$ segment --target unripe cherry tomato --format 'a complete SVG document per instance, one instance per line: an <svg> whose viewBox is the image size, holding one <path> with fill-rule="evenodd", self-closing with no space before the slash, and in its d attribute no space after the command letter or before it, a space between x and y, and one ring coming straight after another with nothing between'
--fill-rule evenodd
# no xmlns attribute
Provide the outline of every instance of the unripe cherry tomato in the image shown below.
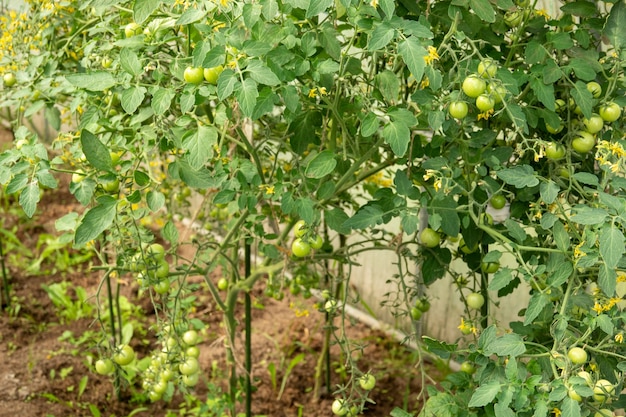
<svg viewBox="0 0 626 417"><path fill-rule="evenodd" d="M448 108L449 114L453 117L457 119L462 119L467 116L468 112L468 106L466 102L462 101L454 101L456 102L451 102Z"/></svg>
<svg viewBox="0 0 626 417"><path fill-rule="evenodd" d="M439 245L441 238L438 232L429 227L424 228L420 234L420 242L425 246L429 248L433 248Z"/></svg>
<svg viewBox="0 0 626 417"><path fill-rule="evenodd" d="M475 292L470 294L466 297L466 301L469 308L473 309L478 310L484 305L485 301L483 295L479 293Z"/></svg>
<svg viewBox="0 0 626 417"><path fill-rule="evenodd" d="M486 84L485 80L473 74L467 77L466 77L462 84L462 90L467 96L472 98L476 98L483 93L486 89Z"/></svg>
<svg viewBox="0 0 626 417"><path fill-rule="evenodd" d="M311 250L311 246L306 242L300 238L296 238L293 242L291 247L293 255L297 257L303 257L308 256Z"/></svg>
<svg viewBox="0 0 626 417"><path fill-rule="evenodd" d="M201 84L204 80L203 68L199 67L194 67L188 66L184 71L183 75L185 82L193 84Z"/></svg>

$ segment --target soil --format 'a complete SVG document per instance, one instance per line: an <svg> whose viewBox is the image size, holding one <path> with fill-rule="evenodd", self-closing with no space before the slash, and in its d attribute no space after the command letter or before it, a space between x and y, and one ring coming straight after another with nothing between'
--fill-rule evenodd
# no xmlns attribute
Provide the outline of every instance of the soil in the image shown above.
<svg viewBox="0 0 626 417"><path fill-rule="evenodd" d="M44 261L38 275L28 274L26 268L33 260L15 248L6 257L12 295L11 308L0 313L0 417L19 416L193 416L215 415L189 411L211 393L206 386L213 384L226 391L228 375L223 345L224 337L221 314L207 295L198 294L194 316L208 326L201 344L200 365L206 377L191 393L200 401L195 404L181 394L176 394L170 402L159 401L152 403L142 398L140 383L125 389L120 399L115 396L111 377L96 375L91 364L98 356L94 344L100 333L98 322L91 317L65 321L42 286L64 281L71 283L70 288L83 287L93 302L102 277L86 263L65 268ZM332 391L344 381L337 370L341 368L342 358L337 346L331 348L332 382L329 393L322 388L320 398L314 398L315 370L322 348L324 331L324 315L315 309L313 301L289 295L280 301L264 297L261 288L252 292L253 305L262 306L253 309L252 336L252 373L255 389L253 396L253 415L270 416L331 416ZM393 407L400 407L412 412L418 411L422 400L418 398L426 375L436 378L442 374L430 363L418 363L416 354L381 332L373 330L360 323L349 323L346 328L350 339L360 341L366 346L358 359L359 370L370 370L377 378L376 386L369 396L376 404L368 404L365 416L388 416ZM12 210L0 214L5 230L15 235L36 257L46 246L38 247L41 234L57 235L53 222L67 212L82 210L66 191L56 190L45 192L34 220L26 221ZM132 303L142 306L146 323L155 322L154 310L146 296L140 297L132 280L121 280L123 293ZM149 332L133 339L133 345L139 356L145 356L155 344L155 336ZM289 362L302 352L305 358L296 365L288 376L286 387L279 400L279 389ZM0 150L10 140L10 136L0 134ZM276 387L272 385L269 369L276 367ZM242 363L241 340L237 340L237 361ZM60 254L79 255L70 248ZM82 340L82 335L96 335ZM307 310L309 314L297 314Z"/></svg>

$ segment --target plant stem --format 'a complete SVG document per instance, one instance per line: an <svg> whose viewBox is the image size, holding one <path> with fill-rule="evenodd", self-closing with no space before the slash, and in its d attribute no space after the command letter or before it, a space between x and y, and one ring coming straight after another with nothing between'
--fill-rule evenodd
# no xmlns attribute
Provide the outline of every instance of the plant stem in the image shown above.
<svg viewBox="0 0 626 417"><path fill-rule="evenodd" d="M0 236L0 267L2 271L2 283L4 294L4 304L2 300L2 296L0 293L0 312L3 308L3 306L7 308L10 306L10 296L9 291L8 276L4 259L4 255L2 238Z"/></svg>
<svg viewBox="0 0 626 417"><path fill-rule="evenodd" d="M251 350L252 328L251 324L252 320L251 303L251 298L249 292L245 292L244 298L245 306L245 372L245 407L246 417L251 417L252 392L251 379L252 361ZM251 273L251 250L250 243L246 241L244 245L245 278L249 277Z"/></svg>

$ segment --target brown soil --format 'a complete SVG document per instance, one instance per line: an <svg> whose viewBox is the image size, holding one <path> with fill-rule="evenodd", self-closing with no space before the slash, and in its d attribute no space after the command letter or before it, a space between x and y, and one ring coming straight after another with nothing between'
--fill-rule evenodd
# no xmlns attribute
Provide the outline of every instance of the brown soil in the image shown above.
<svg viewBox="0 0 626 417"><path fill-rule="evenodd" d="M0 417L16 416L95 416L99 410L102 416L201 416L214 414L189 413L181 411L186 405L185 397L177 393L170 402L137 402L141 389L139 385L125 389L121 400L115 397L111 378L95 374L90 363L98 356L92 340L98 340L100 327L92 317L66 322L60 319L54 305L41 285L65 281L84 288L91 295L95 294L101 278L98 273L89 270L89 265L79 265L63 271L53 265L43 263L41 269L45 274L28 275L25 270L30 261L15 249L7 257L13 299L12 314L6 311L0 312ZM322 393L321 398L313 398L316 365L322 348L324 316L313 307L313 301L291 296L280 301L264 298L260 289L252 294L254 303L264 308L253 308L253 378L256 391L253 395L253 414L271 416L331 416L332 393ZM361 370L370 370L377 378L377 386L369 395L376 404L369 404L365 416L386 416L396 406L419 411L422 375L440 375L433 365L414 366L415 354L383 334L358 323L347 325L349 337L367 344L357 362ZM207 384L213 383L226 391L228 374L225 364L222 317L206 294L198 294L195 316L208 326L201 346L200 364L207 377L191 392L201 401L207 398ZM24 245L37 255L44 247L36 248L41 233L54 233L54 220L72 210L80 210L72 196L60 191L49 191L44 196L35 219L29 221L10 213L1 213L4 230L14 230ZM146 296L139 298L135 287L130 283L123 286L123 293L131 302L142 306L148 323L155 321L154 312ZM133 345L139 356L146 356L155 340L153 333L134 337ZM331 348L332 376L332 392L342 381L337 370L343 362L337 346ZM295 366L287 381L286 388L279 400L278 393L287 365L299 353L304 353L304 360ZM276 366L278 387L274 388L269 374L270 364ZM97 336L90 341L80 344L77 340L89 330ZM237 361L243 362L241 351L242 340L237 340ZM295 314L308 309L309 315ZM80 382L86 378L84 390Z"/></svg>

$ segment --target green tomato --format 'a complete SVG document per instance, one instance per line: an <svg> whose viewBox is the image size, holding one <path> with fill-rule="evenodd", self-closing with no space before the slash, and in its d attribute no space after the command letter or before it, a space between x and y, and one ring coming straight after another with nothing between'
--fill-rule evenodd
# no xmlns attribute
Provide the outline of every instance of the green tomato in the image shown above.
<svg viewBox="0 0 626 417"><path fill-rule="evenodd" d="M581 154L585 154L589 152L594 148L595 144L595 140L594 136L590 133L585 131L581 131L577 133L577 135L572 142L572 146L575 151Z"/></svg>
<svg viewBox="0 0 626 417"><path fill-rule="evenodd" d="M119 180L117 177L111 176L100 177L99 181L104 191L111 194L115 194L119 192L120 184Z"/></svg>
<svg viewBox="0 0 626 417"><path fill-rule="evenodd" d="M309 228L305 221L304 220L300 220L295 223L293 230L295 236L299 238L304 236L307 232Z"/></svg>
<svg viewBox="0 0 626 417"><path fill-rule="evenodd" d="M162 396L162 394L158 393L153 390L152 390L148 392L148 397L151 402L155 402L161 400Z"/></svg>
<svg viewBox="0 0 626 417"><path fill-rule="evenodd" d="M586 86L587 90L591 93L594 98L599 98L602 92L602 89L599 83L598 83L594 81L590 81L592 82L588 82Z"/></svg>
<svg viewBox="0 0 626 417"><path fill-rule="evenodd" d="M500 209L504 208L507 202L506 198L502 195L500 194L496 194L491 197L490 201L490 205L495 209Z"/></svg>
<svg viewBox="0 0 626 417"><path fill-rule="evenodd" d="M469 294L466 299L467 305L469 308L477 310L481 309L485 302L485 300L482 294L480 293L475 292Z"/></svg>
<svg viewBox="0 0 626 417"><path fill-rule="evenodd" d="M567 107L567 103L562 99L556 99L555 102L555 108L557 112L561 112L565 110Z"/></svg>
<svg viewBox="0 0 626 417"><path fill-rule="evenodd" d="M469 374L473 374L475 371L475 369L474 364L468 361L464 361L460 366L460 370L465 373Z"/></svg>
<svg viewBox="0 0 626 417"><path fill-rule="evenodd" d="M595 384L593 390L594 394L593 397L595 401L600 402L604 402L610 398L614 394L615 388L613 384L609 381L605 379L599 379Z"/></svg>
<svg viewBox="0 0 626 417"><path fill-rule="evenodd" d="M71 181L76 184L81 182L87 177L82 169L78 169L72 174Z"/></svg>
<svg viewBox="0 0 626 417"><path fill-rule="evenodd" d="M154 288L155 293L162 295L167 293L168 292L170 288L170 284L169 280L161 280L153 285L153 290Z"/></svg>
<svg viewBox="0 0 626 417"><path fill-rule="evenodd" d="M478 74L483 78L491 78L495 77L498 68L497 64L493 59L489 58L484 58L486 59L481 60L478 66Z"/></svg>
<svg viewBox="0 0 626 417"><path fill-rule="evenodd" d="M579 347L572 347L568 352L568 357L571 362L576 365L580 365L586 363L588 358L587 352L583 349Z"/></svg>
<svg viewBox="0 0 626 417"><path fill-rule="evenodd" d="M613 102L609 102L601 106L599 110L599 114L602 119L606 122L613 122L619 119L621 115L621 109L619 105Z"/></svg>
<svg viewBox="0 0 626 417"><path fill-rule="evenodd" d="M133 361L135 357L135 353L132 347L127 344L119 346L113 356L113 361L119 365L124 366L129 364Z"/></svg>
<svg viewBox="0 0 626 417"><path fill-rule="evenodd" d="M223 291L227 289L228 287L228 281L226 278L222 277L218 280L217 285L217 287L218 289Z"/></svg>
<svg viewBox="0 0 626 417"><path fill-rule="evenodd" d="M10 87L14 86L17 82L17 80L14 74L12 73L5 73L3 76L3 83L5 87Z"/></svg>
<svg viewBox="0 0 626 417"><path fill-rule="evenodd" d="M466 77L462 84L462 90L467 96L472 98L476 98L485 92L486 88L486 84L485 80L481 78L476 75L471 75Z"/></svg>
<svg viewBox="0 0 626 417"><path fill-rule="evenodd" d="M462 101L454 101L456 102L451 102L448 108L449 114L456 119L462 119L466 117L468 113L468 105L466 102Z"/></svg>
<svg viewBox="0 0 626 417"><path fill-rule="evenodd" d="M364 390L368 391L372 390L375 386L376 382L376 379L372 374L368 373L363 375L359 378L359 386Z"/></svg>
<svg viewBox="0 0 626 417"><path fill-rule="evenodd" d="M429 227L425 227L420 234L420 241L425 247L432 248L437 247L440 243L441 238L438 232Z"/></svg>
<svg viewBox="0 0 626 417"><path fill-rule="evenodd" d="M488 94L480 94L476 99L476 103L477 108L483 112L489 111L490 110L494 108L495 104L495 100Z"/></svg>
<svg viewBox="0 0 626 417"><path fill-rule="evenodd" d="M602 129L604 125L604 121L600 115L596 114L592 114L592 115L588 120L587 118L583 119L583 123L585 126L588 133L594 134L602 130Z"/></svg>
<svg viewBox="0 0 626 417"><path fill-rule="evenodd" d="M321 236L316 234L310 239L308 243L309 243L312 249L317 250L321 249L323 245L324 242L322 237Z"/></svg>
<svg viewBox="0 0 626 417"><path fill-rule="evenodd" d="M196 346L189 346L185 351L185 355L186 357L190 357L199 358L200 352L199 348Z"/></svg>
<svg viewBox="0 0 626 417"><path fill-rule="evenodd" d="M204 81L203 68L199 67L194 67L188 66L184 71L183 75L185 82L193 84L199 84Z"/></svg>
<svg viewBox="0 0 626 417"><path fill-rule="evenodd" d="M575 391L573 387L569 387L568 392L568 396L572 399L578 402L582 402L582 397Z"/></svg>
<svg viewBox="0 0 626 417"><path fill-rule="evenodd" d="M183 374L182 377L182 382L185 386L190 387L196 386L199 381L199 373L194 373L196 374L187 375Z"/></svg>
<svg viewBox="0 0 626 417"><path fill-rule="evenodd" d="M220 74L222 73L224 69L222 65L218 65L220 66L210 68L206 68L203 70L203 74L204 78L207 82L211 84L216 85Z"/></svg>
<svg viewBox="0 0 626 417"><path fill-rule="evenodd" d="M154 243L149 245L146 249L146 255L148 258L157 262L164 260L165 253L165 249L162 244L156 243ZM168 268L169 270L169 266L168 264Z"/></svg>
<svg viewBox="0 0 626 417"><path fill-rule="evenodd" d="M498 83L490 83L487 87L487 91L492 98L494 99L495 103L500 103L503 101L507 94L507 90L502 84Z"/></svg>
<svg viewBox="0 0 626 417"><path fill-rule="evenodd" d="M595 417L614 417L615 415L612 410L608 409L601 409L595 413L594 416Z"/></svg>
<svg viewBox="0 0 626 417"><path fill-rule="evenodd" d="M556 134L562 131L564 127L563 123L561 122L555 127L547 123L546 124L546 129L549 133L554 134Z"/></svg>
<svg viewBox="0 0 626 417"><path fill-rule="evenodd" d="M415 307L419 309L420 311L425 312L429 311L429 310L431 306L430 301L426 298L420 298L415 301Z"/></svg>
<svg viewBox="0 0 626 417"><path fill-rule="evenodd" d="M114 365L112 360L108 358L103 358L105 359L100 359L96 361L95 365L95 369L98 374L103 375L107 375L111 374L114 370Z"/></svg>
<svg viewBox="0 0 626 417"><path fill-rule="evenodd" d="M498 271L501 265L497 262L482 262L481 265L481 270L486 273L488 274L492 274Z"/></svg>
<svg viewBox="0 0 626 417"><path fill-rule="evenodd" d="M138 35L142 33L142 29L141 26L134 22L127 24L124 30L125 36L127 38L129 38Z"/></svg>
<svg viewBox="0 0 626 417"><path fill-rule="evenodd" d="M345 416L349 411L349 409L344 399L335 399L332 404L331 409L333 413L334 414L338 416Z"/></svg>
<svg viewBox="0 0 626 417"><path fill-rule="evenodd" d="M199 364L197 359L193 357L187 357L183 362L179 364L179 370L182 375L192 375L198 373L199 369Z"/></svg>
<svg viewBox="0 0 626 417"><path fill-rule="evenodd" d="M192 329L185 332L182 337L182 341L188 346L195 346L199 341L199 335L196 331Z"/></svg>
<svg viewBox="0 0 626 417"><path fill-rule="evenodd" d="M158 281L165 280L169 275L170 270L169 263L164 259L160 259L162 260L157 261L155 265L151 265L151 268L147 271L150 278L154 280L160 280Z"/></svg>
<svg viewBox="0 0 626 417"><path fill-rule="evenodd" d="M306 242L300 238L296 238L293 242L291 247L293 255L297 257L305 257L309 254L311 250L311 246Z"/></svg>
<svg viewBox="0 0 626 417"><path fill-rule="evenodd" d="M545 153L547 158L553 160L558 160L564 157L566 151L564 146L559 143L555 142L550 142L545 148Z"/></svg>
<svg viewBox="0 0 626 417"><path fill-rule="evenodd" d="M463 238L461 238L461 239L459 242L459 248L462 252L466 254L470 254L476 251L477 249L477 245L471 246L473 247L468 246Z"/></svg>
<svg viewBox="0 0 626 417"><path fill-rule="evenodd" d="M523 17L523 12L520 10L513 10L507 12L504 17L505 24L511 28L519 26L521 24Z"/></svg>
<svg viewBox="0 0 626 417"><path fill-rule="evenodd" d="M103 57L101 63L102 67L105 69L111 68L113 61L111 58L107 57Z"/></svg>
<svg viewBox="0 0 626 417"><path fill-rule="evenodd" d="M410 314L413 321L417 321L420 320L423 314L423 311L416 307L412 307L410 311Z"/></svg>

